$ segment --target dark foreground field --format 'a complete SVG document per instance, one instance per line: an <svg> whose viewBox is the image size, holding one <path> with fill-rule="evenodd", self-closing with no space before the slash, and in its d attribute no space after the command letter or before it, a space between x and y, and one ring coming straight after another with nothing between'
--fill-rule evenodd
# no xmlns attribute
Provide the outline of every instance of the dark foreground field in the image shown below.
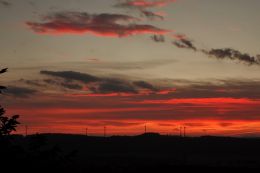
<svg viewBox="0 0 260 173"><path fill-rule="evenodd" d="M175 172L179 170L190 170L194 171L201 170L213 171L220 170L251 170L260 168L260 139L254 138L238 138L216 137L183 138L171 136L161 136L157 134L148 133L140 136L128 137L117 136L104 138L105 137L91 137L76 135L46 134L42 135L34 135L26 137L18 136L12 136L11 144L1 144L1 162L2 168L8 168L11 170L41 172L59 171L64 172L110 172L114 173L119 172L145 172L149 171L164 172Z"/></svg>

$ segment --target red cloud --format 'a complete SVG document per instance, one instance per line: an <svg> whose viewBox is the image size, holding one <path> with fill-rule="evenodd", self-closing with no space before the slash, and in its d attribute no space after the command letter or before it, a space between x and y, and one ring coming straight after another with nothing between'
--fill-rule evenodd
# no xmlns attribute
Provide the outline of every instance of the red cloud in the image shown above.
<svg viewBox="0 0 260 173"><path fill-rule="evenodd" d="M163 20L164 18L164 14L162 14L159 12L154 12L147 9L149 8L162 7L167 5L176 1L177 0L124 0L126 1L121 1L116 4L115 7L124 8L134 9L139 11L141 15L146 16L147 18L152 20L159 19Z"/></svg>
<svg viewBox="0 0 260 173"><path fill-rule="evenodd" d="M168 32L167 30L161 29L151 25L140 24L132 23L134 21L138 21L138 19L131 16L118 14L106 14L108 13L100 14L91 14L79 12L60 12L44 17L42 22L27 22L26 24L34 31L41 34L84 34L89 33L100 36L111 37L124 37L139 34L164 34Z"/></svg>
<svg viewBox="0 0 260 173"><path fill-rule="evenodd" d="M177 99L161 100L146 100L141 103L148 104L185 104L202 105L209 105L226 104L256 104L260 105L260 100L255 100L244 98L181 98Z"/></svg>
<svg viewBox="0 0 260 173"><path fill-rule="evenodd" d="M131 0L133 1L128 1L124 3L120 4L123 6L128 6L139 7L143 8L154 7L162 7L168 5L168 4L176 1L177 0L152 0L154 1L148 0Z"/></svg>
<svg viewBox="0 0 260 173"><path fill-rule="evenodd" d="M211 134L235 134L247 132L247 130L259 130L259 114L259 99L237 98L189 98L175 99L166 103L170 96L165 95L164 98L160 97L160 104L154 105L147 101L152 101L160 96L149 96L123 97L119 96L109 97L78 97L67 95L39 95L33 99L27 99L23 100L11 99L8 109L8 114L19 113L23 116L22 123L30 125L30 133L40 132L53 133L57 132L61 133L81 133L86 127L90 127L91 133L102 134L102 125L107 125L110 133L113 129L116 134L126 134L139 133L143 132L143 123L147 124L148 128L160 133L172 131L172 129L181 126L187 126L187 130L189 134L205 134L204 130ZM112 122L117 122L125 125L116 128ZM147 100L146 104L142 104L139 100ZM23 133L23 127L17 133ZM131 125L138 122L142 125ZM132 124L124 124L125 121ZM214 128L214 131L209 130Z"/></svg>

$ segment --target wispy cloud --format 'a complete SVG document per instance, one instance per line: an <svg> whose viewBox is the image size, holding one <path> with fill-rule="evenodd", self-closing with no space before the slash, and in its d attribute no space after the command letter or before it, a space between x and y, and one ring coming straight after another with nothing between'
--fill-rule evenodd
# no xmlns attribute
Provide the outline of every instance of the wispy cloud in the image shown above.
<svg viewBox="0 0 260 173"><path fill-rule="evenodd" d="M119 1L116 5L116 6L121 7L131 8L132 7L146 8L155 7L162 7L174 2L176 2L176 0L119 0Z"/></svg>
<svg viewBox="0 0 260 173"><path fill-rule="evenodd" d="M67 80L75 80L85 83L96 82L100 80L98 77L97 77L89 74L77 72L71 71L54 71L42 70L44 71L40 71L40 73L46 75L55 77L59 77Z"/></svg>
<svg viewBox="0 0 260 173"><path fill-rule="evenodd" d="M151 8L162 7L166 6L176 1L177 0L118 0L120 1L113 6L120 8L125 8L138 11L140 14L146 16L147 18L152 20L159 19L163 20L165 16L160 13L156 12L150 10Z"/></svg>

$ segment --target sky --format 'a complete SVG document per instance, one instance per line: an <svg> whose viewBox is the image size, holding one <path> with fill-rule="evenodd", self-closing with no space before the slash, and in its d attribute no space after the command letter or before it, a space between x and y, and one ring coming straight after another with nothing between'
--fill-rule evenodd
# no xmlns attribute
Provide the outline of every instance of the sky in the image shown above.
<svg viewBox="0 0 260 173"><path fill-rule="evenodd" d="M103 126L107 126L108 135L133 135L143 133L145 125L148 131L174 135L179 134L180 127L185 127L189 136L212 135L239 136L260 136L260 21L259 0L220 0L216 1L204 0L43 0L0 0L0 68L9 68L8 72L0 76L0 84L9 88L0 96L1 106L5 107L8 115L19 114L21 123L17 133L24 134L27 125L29 133L63 133L84 134L87 127L90 135L103 135Z"/></svg>

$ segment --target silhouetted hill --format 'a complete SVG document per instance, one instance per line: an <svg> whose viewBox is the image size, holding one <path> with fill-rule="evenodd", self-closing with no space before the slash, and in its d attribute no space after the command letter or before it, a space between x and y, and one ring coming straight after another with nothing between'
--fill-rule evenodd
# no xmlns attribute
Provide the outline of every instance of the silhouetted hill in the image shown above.
<svg viewBox="0 0 260 173"><path fill-rule="evenodd" d="M77 171L88 172L86 171L95 172L105 170L108 172L138 172L142 170L160 171L164 170L191 169L206 170L226 169L235 170L259 168L260 166L260 138L242 138L220 137L207 136L201 137L191 137L183 138L176 136L162 136L156 133L148 133L137 136L123 136L101 137L77 135L57 134L47 134L39 135L46 139L46 144L43 148L51 148L51 146L58 146L64 155L67 153L74 153L73 157L68 163L72 169L77 168ZM15 136L15 143L28 149L28 143L36 136L32 135L27 137Z"/></svg>

